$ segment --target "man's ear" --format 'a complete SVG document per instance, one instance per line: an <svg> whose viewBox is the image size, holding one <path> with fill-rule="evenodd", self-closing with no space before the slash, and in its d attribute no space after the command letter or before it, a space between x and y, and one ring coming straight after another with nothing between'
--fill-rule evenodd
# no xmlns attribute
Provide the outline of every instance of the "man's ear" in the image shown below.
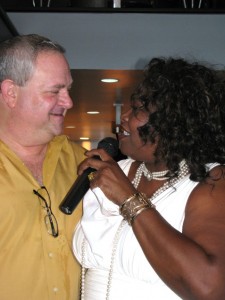
<svg viewBox="0 0 225 300"><path fill-rule="evenodd" d="M5 79L1 84L1 93L4 100L7 105L11 108L15 107L17 99L18 86L14 83L15 82L9 79Z"/></svg>

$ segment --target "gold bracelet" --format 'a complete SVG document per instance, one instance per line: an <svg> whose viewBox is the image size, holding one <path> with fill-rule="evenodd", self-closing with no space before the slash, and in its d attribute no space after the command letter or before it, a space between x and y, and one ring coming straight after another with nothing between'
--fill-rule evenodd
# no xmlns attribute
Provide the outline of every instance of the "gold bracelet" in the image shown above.
<svg viewBox="0 0 225 300"><path fill-rule="evenodd" d="M124 205L125 205L134 198L136 198L138 195L138 193L136 193L132 195L126 199L124 201L120 206L120 210L122 210Z"/></svg>
<svg viewBox="0 0 225 300"><path fill-rule="evenodd" d="M120 207L120 213L123 217L128 223L130 225L132 225L134 219L143 211L150 208L154 208L154 205L148 200L147 196L143 193L136 193L124 201Z"/></svg>

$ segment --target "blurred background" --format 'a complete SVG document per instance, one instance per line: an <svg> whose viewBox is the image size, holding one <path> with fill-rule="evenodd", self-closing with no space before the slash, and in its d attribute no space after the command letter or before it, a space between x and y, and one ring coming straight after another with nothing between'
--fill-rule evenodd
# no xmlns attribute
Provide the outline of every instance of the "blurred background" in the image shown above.
<svg viewBox="0 0 225 300"><path fill-rule="evenodd" d="M198 1L188 0L169 0L159 1L141 0L137 1L74 0L0 0L0 39L4 40L8 37L19 34L37 33L48 37L58 42L65 47L74 82L71 92L71 96L74 102L74 107L67 114L65 121L64 133L72 139L87 148L95 147L98 141L108 136L116 137L116 131L120 121L121 111L128 109L131 94L142 78L143 69L149 60L155 56L181 56L187 58L210 62L223 70L225 59L225 37L224 33L225 21L225 1L207 0ZM112 78L115 82L104 82L100 80Z"/></svg>

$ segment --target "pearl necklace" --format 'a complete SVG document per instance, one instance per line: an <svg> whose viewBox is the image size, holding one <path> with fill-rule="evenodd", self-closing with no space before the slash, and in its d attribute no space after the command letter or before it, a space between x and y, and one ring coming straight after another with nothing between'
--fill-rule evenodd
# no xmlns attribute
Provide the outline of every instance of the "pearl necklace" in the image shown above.
<svg viewBox="0 0 225 300"><path fill-rule="evenodd" d="M168 173L168 170L156 172L152 172L148 170L144 162L142 162L138 168L136 172L135 176L132 182L132 183L136 189L137 188L140 182L142 175L144 175L147 179L149 181L156 179L154 180L165 180L169 178L164 176Z"/></svg>
<svg viewBox="0 0 225 300"><path fill-rule="evenodd" d="M106 292L106 300L109 300L111 285L112 287L112 277L115 258L121 231L124 226L124 225L128 223L124 220L122 220L118 228L113 241L113 246L111 255L111 259L108 276ZM159 189L155 191L151 197L149 199L150 202L170 187L174 186L177 183L183 178L187 175L189 174L189 169L187 164L185 160L184 160L180 162L179 167L179 171L178 176L164 183ZM85 256L85 250L86 240L84 236L82 243L82 255L81 264L82 268L81 275L81 300L84 300L85 288L85 274L86 270L84 266ZM132 183L137 190L138 185L139 185L142 174L146 176L143 170L145 168L147 169L144 163L142 163L138 168ZM155 172L151 173L152 179L148 180L156 179L152 175L159 177L161 177L167 174L168 170L160 172L159 172ZM165 180L165 176L164 179L158 179L159 180ZM139 167L144 164L144 167ZM139 170L142 169L142 171Z"/></svg>
<svg viewBox="0 0 225 300"><path fill-rule="evenodd" d="M110 292L111 287L113 270L117 247L120 236L120 233L125 224L127 224L128 223L124 220L122 220L116 232L113 242L113 246L111 256L110 266L108 276L106 292L106 300L109 300ZM85 283L85 274L87 270L86 269L84 266L85 256L85 252L86 240L84 236L82 243L82 257L81 264L82 268L81 273L81 293L80 291L81 300L84 300L85 292L85 287L84 289Z"/></svg>

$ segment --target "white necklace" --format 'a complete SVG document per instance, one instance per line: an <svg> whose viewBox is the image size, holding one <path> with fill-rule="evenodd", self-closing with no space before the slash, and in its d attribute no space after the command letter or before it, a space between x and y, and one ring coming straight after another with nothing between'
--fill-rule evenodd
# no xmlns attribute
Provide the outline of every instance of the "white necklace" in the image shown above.
<svg viewBox="0 0 225 300"><path fill-rule="evenodd" d="M106 291L106 300L109 300L110 292L111 287L113 270L115 257L117 249L118 242L120 237L120 233L123 227L127 222L124 220L122 220L118 228L114 237L112 251L111 255L110 266L108 276ZM82 268L81 273L81 300L84 300L85 292L85 274L86 270L84 266L85 254L85 252L86 240L84 236L82 243L82 259L81 264Z"/></svg>
<svg viewBox="0 0 225 300"><path fill-rule="evenodd" d="M144 175L147 179L149 181L156 179L154 180L165 180L169 178L164 176L168 173L168 170L161 171L157 172L152 172L148 170L144 162L142 162L137 169L135 176L132 182L132 183L136 189L137 188L140 182L142 175Z"/></svg>
<svg viewBox="0 0 225 300"><path fill-rule="evenodd" d="M111 256L111 260L109 269L107 285L106 290L106 300L109 300L110 295L110 291L112 284L112 277L115 258L116 253L121 231L124 226L124 225L128 223L124 220L122 220L118 228L113 241L113 246ZM151 197L149 199L150 202L170 187L174 186L177 183L189 173L189 169L187 164L185 160L184 160L180 162L179 167L179 172L177 177L170 180L164 183L159 189L155 191ZM86 270L84 266L85 256L85 248L86 240L84 236L82 244L82 257L81 264L82 268L81 275L81 300L84 300L85 290L85 274ZM140 181L141 180L139 179L135 181L135 178L139 178L139 175L137 175L140 165L136 172L134 180L132 182L136 189L137 188ZM164 174L160 176L165 176L168 171L167 169L166 171L158 172L153 172L156 173L162 173ZM141 178L143 172L141 172L141 174L140 178ZM137 184L137 186L134 185ZM145 167L147 170L146 166Z"/></svg>
<svg viewBox="0 0 225 300"><path fill-rule="evenodd" d="M150 202L166 190L170 187L174 186L177 183L183 178L187 175L189 174L189 169L187 164L185 160L184 160L180 162L179 167L179 172L177 177L170 179L172 180L167 181L158 189L157 189L149 199Z"/></svg>

